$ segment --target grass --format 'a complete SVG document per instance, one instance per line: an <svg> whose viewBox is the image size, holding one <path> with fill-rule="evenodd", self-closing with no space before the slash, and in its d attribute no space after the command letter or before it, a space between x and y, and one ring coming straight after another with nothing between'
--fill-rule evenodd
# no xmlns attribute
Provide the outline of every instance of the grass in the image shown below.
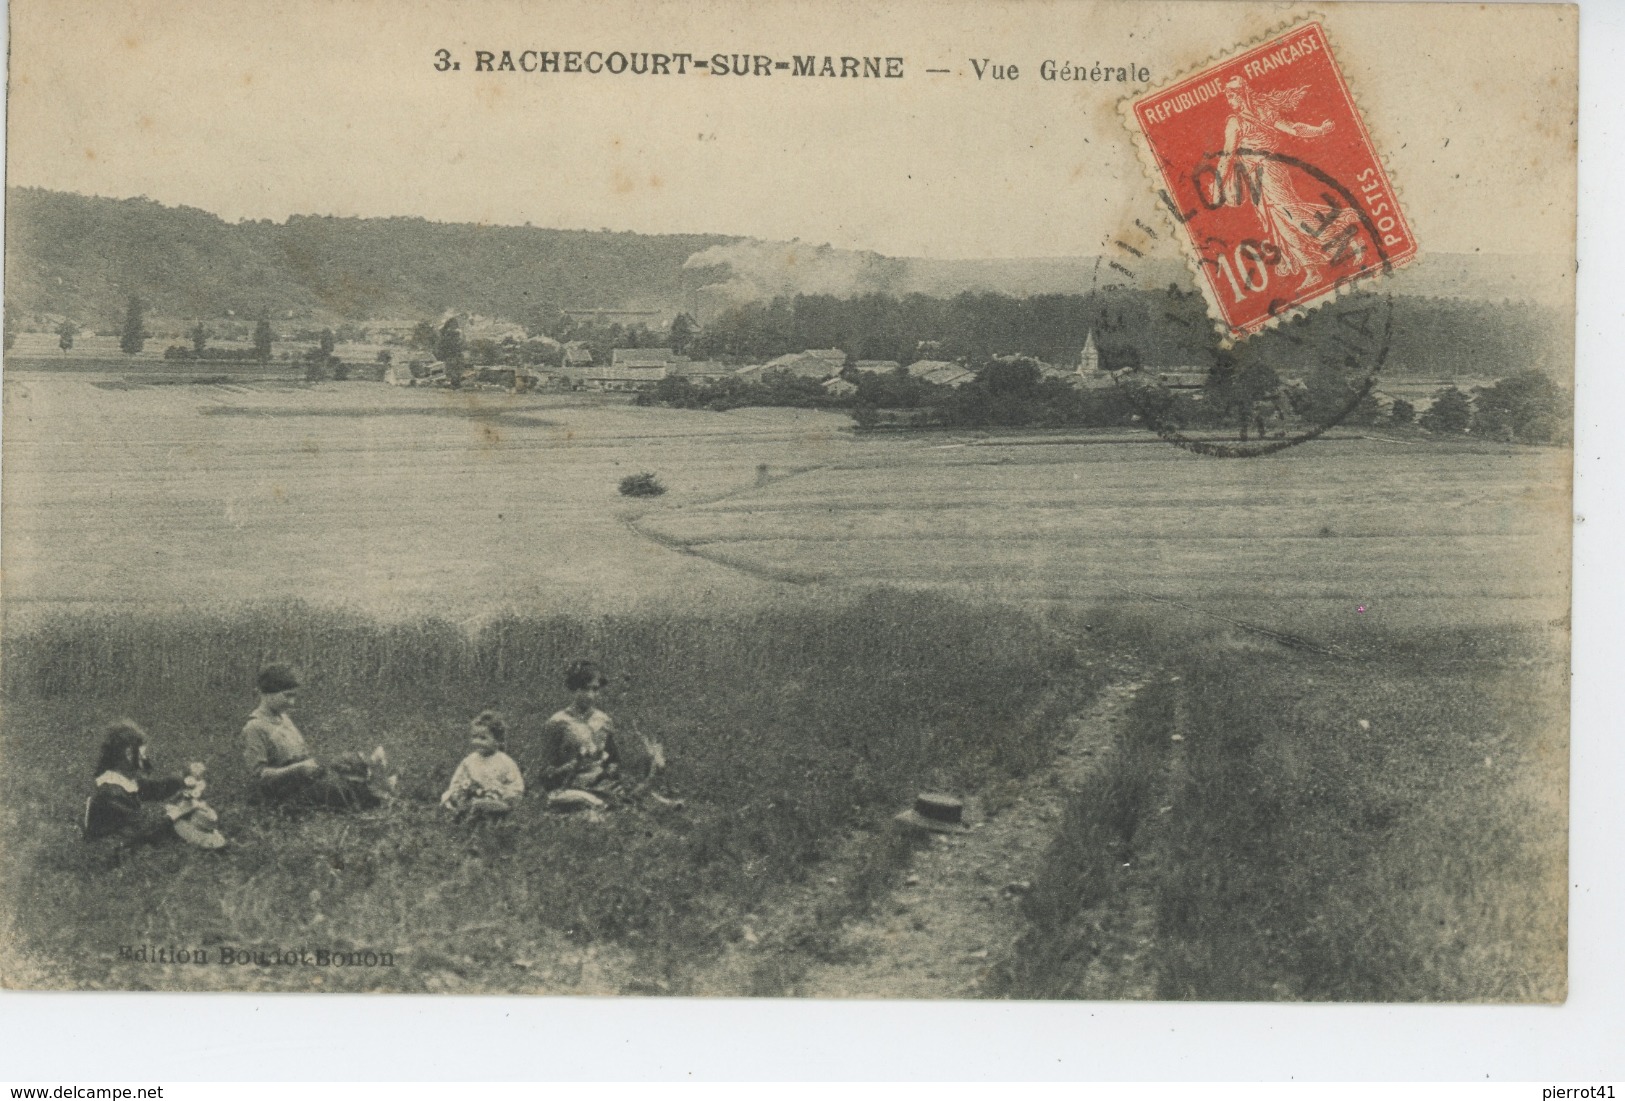
<svg viewBox="0 0 1625 1101"><path fill-rule="evenodd" d="M920 788L968 788L1026 773L1048 761L1067 696L1051 689L1080 682L1074 651L1030 618L931 595L877 592L839 604L672 617L505 617L470 635L444 622L387 623L285 603L223 615L60 614L7 641L1 830L12 957L3 963L7 985L180 989L224 987L683 992L691 974L773 890L804 878L854 829L878 830ZM525 764L543 719L567 701L559 679L566 661L596 655L612 672L608 711L666 744L669 791L688 801L681 815L631 809L597 819L545 815L532 800L510 821L474 833L448 823L432 803L466 746L467 720L482 707L500 706L510 718L509 752ZM320 753L387 745L403 774L404 804L380 815L290 814L251 801L237 752L255 667L274 654L302 665L309 679L296 716ZM128 713L151 733L162 767L200 758L211 767L210 796L234 845L219 856L175 848L121 856L78 839L75 828L102 723ZM230 968L120 962L122 944L198 948L321 947L394 953L394 969L258 969L250 980ZM870 897L896 859L876 859L818 922L831 925Z"/></svg>
<svg viewBox="0 0 1625 1101"><path fill-rule="evenodd" d="M1336 658L1212 639L1171 656L1164 673L1144 690L1121 732L1115 761L1073 805L1026 907L1033 928L1007 978L1008 994L1026 997L1089 997L1086 972L1093 956L1111 949L1110 916L1136 904L1149 908L1159 998L1204 1000L1560 1001L1565 993L1566 684L1535 634L1443 629L1393 637L1366 652Z"/></svg>
<svg viewBox="0 0 1625 1101"><path fill-rule="evenodd" d="M6 540L7 622L0 780L0 873L19 908L0 917L6 984L194 987L245 984L226 973L118 964L121 943L368 944L400 951L397 971L264 976L270 985L408 989L685 990L689 966L738 933L740 916L827 859L842 831L875 827L922 787L1006 787L1050 759L1055 716L1095 673L1019 611L885 592L823 608L773 605L787 588L759 577L940 588L1057 608L1153 607L1155 621L1097 624L1163 665L1097 783L1073 809L1030 904L1035 923L1017 993L1075 996L1093 917L1143 892L1153 909L1165 997L1545 997L1561 989L1562 748L1538 740L1562 695L1525 661L1536 645L1505 624L1559 620L1566 608L1567 456L1485 444L1321 443L1272 459L1263 498L1256 467L1198 459L1171 448L855 440L821 417L780 410L718 415L365 388L366 405L334 413L330 392L296 386L224 395L175 387L109 393L59 375L8 375ZM530 815L476 836L450 830L428 804L463 752L467 719L486 705L507 710L521 761L540 722L564 702L558 671L579 655L600 656L618 677L608 709L666 743L672 787L691 807L681 825L631 812L601 823ZM389 746L408 780L409 805L389 818L277 817L245 803L236 748L256 666L273 655L299 661L312 676L297 718L323 752ZM106 862L72 834L101 725L126 713L147 725L168 765L204 758L234 849L217 859L177 851ZM829 927L883 888L900 855L878 852L804 930L809 950L824 951ZM1193 646L1220 615L1335 648L1338 657L1249 650L1222 633ZM617 496L617 479L657 465L671 490L656 510ZM247 593L296 593L386 617L234 603ZM501 608L590 608L625 614L484 617ZM1177 756L1166 737L1177 706L1190 736ZM251 431L249 414L275 416L276 432ZM798 476L759 481L762 464Z"/></svg>

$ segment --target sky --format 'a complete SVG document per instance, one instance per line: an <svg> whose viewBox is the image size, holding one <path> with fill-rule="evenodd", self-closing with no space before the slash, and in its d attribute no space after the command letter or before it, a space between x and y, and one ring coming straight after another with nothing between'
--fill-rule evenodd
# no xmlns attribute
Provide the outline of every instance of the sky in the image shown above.
<svg viewBox="0 0 1625 1101"><path fill-rule="evenodd" d="M1155 203L1118 112L1119 101L1145 84L1041 80L1043 60L1147 69L1157 85L1311 11L1298 6L1227 3L893 2L877 13L864 4L414 2L410 0L125 0L13 0L7 183L196 206L230 220L328 214L642 231L729 233L937 258L1089 255L1132 219L1156 217ZM1320 5L1335 52L1394 177L1424 250L1520 255L1566 264L1574 237L1574 12L1558 6ZM903 79L475 73L474 50L558 49L904 57ZM978 79L972 60L1018 67L1017 80ZM463 65L454 73L434 70L439 49Z"/></svg>

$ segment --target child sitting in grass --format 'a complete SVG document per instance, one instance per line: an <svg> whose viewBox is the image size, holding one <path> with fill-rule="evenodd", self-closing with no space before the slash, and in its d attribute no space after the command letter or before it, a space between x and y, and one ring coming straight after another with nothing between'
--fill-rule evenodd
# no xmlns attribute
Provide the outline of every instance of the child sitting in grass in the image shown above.
<svg viewBox="0 0 1625 1101"><path fill-rule="evenodd" d="M504 752L506 725L500 714L486 709L471 722L471 742L473 750L458 766L440 802L460 820L501 817L507 815L524 793L524 782L517 764Z"/></svg>
<svg viewBox="0 0 1625 1101"><path fill-rule="evenodd" d="M537 773L538 786L549 793L549 803L559 809L581 809L645 799L658 806L679 807L683 804L656 794L648 787L665 762L661 747L635 736L624 745L609 716L596 705L609 680L594 661L573 661L566 671L565 686L574 695L571 705L553 714L544 726L542 736L543 762ZM627 753L628 743L636 753Z"/></svg>
<svg viewBox="0 0 1625 1101"><path fill-rule="evenodd" d="M256 679L260 703L243 729L244 756L251 775L263 795L277 802L351 809L376 808L392 794L395 777L388 775L388 761L380 745L369 758L350 753L325 766L311 754L304 738L287 713L297 701L300 679L291 666L276 662L263 668Z"/></svg>
<svg viewBox="0 0 1625 1101"><path fill-rule="evenodd" d="M203 764L193 764L187 777L152 778L145 731L128 718L111 726L104 739L96 767L96 791L87 801L83 825L84 836L89 840L114 838L131 845L159 843L182 838L201 847L218 848L226 843L214 828L217 817L201 800Z"/></svg>

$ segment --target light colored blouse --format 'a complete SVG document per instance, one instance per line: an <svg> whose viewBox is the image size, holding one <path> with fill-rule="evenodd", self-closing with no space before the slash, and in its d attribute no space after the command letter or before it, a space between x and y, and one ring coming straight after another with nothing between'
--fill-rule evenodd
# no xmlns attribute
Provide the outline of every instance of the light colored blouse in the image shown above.
<svg viewBox="0 0 1625 1101"><path fill-rule="evenodd" d="M253 712L243 730L243 744L244 758L252 776L258 779L265 768L280 768L308 758L311 754L300 732L286 713L276 715L261 706Z"/></svg>
<svg viewBox="0 0 1625 1101"><path fill-rule="evenodd" d="M472 798L482 796L496 796L506 799L517 799L524 793L524 782L517 764L505 752L497 751L488 756L476 752L469 755L459 764L441 801L444 805L460 798Z"/></svg>

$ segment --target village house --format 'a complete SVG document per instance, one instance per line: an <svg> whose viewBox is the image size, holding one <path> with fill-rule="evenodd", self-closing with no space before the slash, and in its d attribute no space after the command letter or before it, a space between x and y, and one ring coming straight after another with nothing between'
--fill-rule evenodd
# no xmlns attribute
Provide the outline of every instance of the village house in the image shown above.
<svg viewBox="0 0 1625 1101"><path fill-rule="evenodd" d="M580 368L589 366L593 363L594 359L591 351L583 341L572 341L565 344L563 350L562 361L564 368Z"/></svg>
<svg viewBox="0 0 1625 1101"><path fill-rule="evenodd" d="M1092 390L1108 388L1116 384L1114 377L1107 371L1097 371L1089 373L1080 370L1074 373L1069 374L1068 379L1075 387L1085 390Z"/></svg>
<svg viewBox="0 0 1625 1101"><path fill-rule="evenodd" d="M846 396L856 393L859 388L856 384L841 376L837 375L823 382L822 387L825 392L833 396Z"/></svg>
<svg viewBox="0 0 1625 1101"><path fill-rule="evenodd" d="M650 389L666 377L676 356L669 348L614 348L609 364L595 364L590 361L585 365L569 365L563 373L570 388L620 392ZM571 346L566 344L567 365Z"/></svg>
<svg viewBox="0 0 1625 1101"><path fill-rule="evenodd" d="M763 364L747 366L736 373L740 376L755 381L770 371L786 371L796 376L822 380L839 373L846 363L846 353L839 348L809 350L780 356Z"/></svg>
<svg viewBox="0 0 1625 1101"><path fill-rule="evenodd" d="M862 373L877 374L888 374L893 373L901 369L900 363L895 360L859 360L854 365L855 370Z"/></svg>
<svg viewBox="0 0 1625 1101"><path fill-rule="evenodd" d="M611 362L615 367L658 369L666 373L679 358L670 348L613 348Z"/></svg>
<svg viewBox="0 0 1625 1101"><path fill-rule="evenodd" d="M1077 381L1078 370L1063 368L1031 356L1015 354L993 356L993 361L1006 364L1027 361L1035 365L1041 379L1056 379L1072 383Z"/></svg>
<svg viewBox="0 0 1625 1101"><path fill-rule="evenodd" d="M715 360L692 361L682 357L677 357L668 370L668 377L683 378L696 384L712 382L735 375L735 369Z"/></svg>
<svg viewBox="0 0 1625 1101"><path fill-rule="evenodd" d="M445 379L445 366L429 357L421 356L404 356L388 365L384 373L384 381L390 385L401 386L410 386L429 383L432 367L439 367L438 378Z"/></svg>
<svg viewBox="0 0 1625 1101"><path fill-rule="evenodd" d="M667 376L665 366L619 366L610 364L571 369L564 374L571 380L572 388L617 392L624 392L651 389Z"/></svg>
<svg viewBox="0 0 1625 1101"><path fill-rule="evenodd" d="M1209 368L1197 365L1186 365L1182 366L1152 367L1142 368L1141 377L1153 380L1170 390L1197 390L1205 387L1210 375Z"/></svg>
<svg viewBox="0 0 1625 1101"><path fill-rule="evenodd" d="M933 360L919 360L909 365L908 370L909 375L935 385L941 385L957 388L974 379L975 373L958 364L949 361Z"/></svg>

